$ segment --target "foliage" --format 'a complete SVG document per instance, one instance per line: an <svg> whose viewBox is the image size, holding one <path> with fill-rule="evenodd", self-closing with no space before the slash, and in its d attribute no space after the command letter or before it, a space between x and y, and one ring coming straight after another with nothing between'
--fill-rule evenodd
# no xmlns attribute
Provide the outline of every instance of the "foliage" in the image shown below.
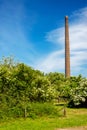
<svg viewBox="0 0 87 130"><path fill-rule="evenodd" d="M59 103L60 101L60 99L65 100L66 100L69 102L69 106L73 107L74 106L83 106L87 107L87 80L86 78L82 78L82 76L80 75L76 77L65 78L64 74L59 73L55 72L51 72L47 74L45 74L42 72L38 70L34 70L32 67L28 66L23 63L18 63L14 61L13 57L7 57L6 59L4 56L0 62L0 117L1 119L9 117L27 117L30 110L29 108L29 104L36 102L44 103L49 102L55 101L56 99Z"/></svg>
<svg viewBox="0 0 87 130"><path fill-rule="evenodd" d="M72 127L74 127L71 129L76 128L78 127L76 126L87 126L87 109L75 109L67 108L68 114L66 118L64 117L59 118L57 117L53 118L55 117L46 117L46 116L38 118L33 119L31 118L26 118L26 120L22 118L11 119L10 121L0 122L0 130L55 130L59 128L59 129L62 128L67 128L65 129ZM58 105L58 109L60 108Z"/></svg>
<svg viewBox="0 0 87 130"><path fill-rule="evenodd" d="M77 86L74 88L70 90L70 99L69 106L72 106L70 107L74 106L75 108L75 106L80 107L87 107L87 79L85 78L83 78L83 80L82 78L80 82L79 80L79 86Z"/></svg>
<svg viewBox="0 0 87 130"><path fill-rule="evenodd" d="M52 103L47 103L49 102L45 103L41 103L37 102L36 103L32 102L34 103L30 103L28 107L28 117L34 118L38 117L51 116L59 116L60 115L56 106L52 105Z"/></svg>
<svg viewBox="0 0 87 130"><path fill-rule="evenodd" d="M44 74L38 70L34 70L34 69L22 63L20 63L12 64L15 62L11 60L13 59L8 58L6 59L4 58L1 63L0 66L0 111L1 109L0 113L3 113L1 117L0 118L4 118L7 114L8 113L8 117L12 116L13 117L27 117L28 109L28 107L29 103L34 102L46 102L50 101L54 98L55 94L55 90L51 84L50 83L50 82Z"/></svg>
<svg viewBox="0 0 87 130"><path fill-rule="evenodd" d="M65 84L65 80L66 80L64 76L64 74L59 73L55 72L53 73L51 72L46 75L52 86L55 90L55 97L58 101L59 102L61 97L63 97L63 91Z"/></svg>

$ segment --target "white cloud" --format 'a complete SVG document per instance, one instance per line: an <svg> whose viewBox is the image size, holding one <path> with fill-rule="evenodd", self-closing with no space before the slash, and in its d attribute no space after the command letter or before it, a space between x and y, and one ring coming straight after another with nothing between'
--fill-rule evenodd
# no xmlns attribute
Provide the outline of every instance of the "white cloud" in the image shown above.
<svg viewBox="0 0 87 130"><path fill-rule="evenodd" d="M84 8L74 12L70 17L69 27L70 31L70 42L71 58L71 71L72 75L76 75L81 73L81 74L85 75L85 69L86 71L85 65L87 65L87 7L85 8ZM59 47L61 44L61 50L56 51L52 52L46 57L45 58L44 60L43 58L41 64L37 67L41 70L46 72L55 71L61 72L63 71L64 73L64 27L62 27L51 31L52 32L48 32L46 37L47 41L57 44ZM87 77L87 74L86 75Z"/></svg>
<svg viewBox="0 0 87 130"><path fill-rule="evenodd" d="M62 57L60 57L64 55L64 50L60 50L62 51L56 51L50 54L43 60L39 61L39 65L38 63L37 68L45 72L57 71L56 70L56 69L60 70L64 69L64 61ZM59 66L59 67L58 68L58 66Z"/></svg>
<svg viewBox="0 0 87 130"><path fill-rule="evenodd" d="M52 31L47 33L46 38L47 41L57 44L61 44L59 45L64 44L64 27L62 27L54 30L52 30Z"/></svg>

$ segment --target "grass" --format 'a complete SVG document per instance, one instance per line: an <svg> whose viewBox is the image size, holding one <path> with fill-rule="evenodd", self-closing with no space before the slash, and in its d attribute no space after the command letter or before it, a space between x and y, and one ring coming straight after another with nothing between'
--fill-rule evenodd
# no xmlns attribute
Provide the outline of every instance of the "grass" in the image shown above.
<svg viewBox="0 0 87 130"><path fill-rule="evenodd" d="M33 119L28 118L26 119L22 119L24 118L10 120L5 122L1 122L0 125L0 130L55 130L57 128L71 127L78 126L87 126L87 109L73 109L67 108L67 116L65 117L44 117Z"/></svg>

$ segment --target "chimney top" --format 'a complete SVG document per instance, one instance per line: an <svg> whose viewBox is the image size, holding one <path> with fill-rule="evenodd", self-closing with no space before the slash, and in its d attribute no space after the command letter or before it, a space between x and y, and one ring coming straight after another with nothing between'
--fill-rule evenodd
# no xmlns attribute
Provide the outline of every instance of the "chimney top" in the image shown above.
<svg viewBox="0 0 87 130"><path fill-rule="evenodd" d="M68 19L68 16L66 16L64 17Z"/></svg>

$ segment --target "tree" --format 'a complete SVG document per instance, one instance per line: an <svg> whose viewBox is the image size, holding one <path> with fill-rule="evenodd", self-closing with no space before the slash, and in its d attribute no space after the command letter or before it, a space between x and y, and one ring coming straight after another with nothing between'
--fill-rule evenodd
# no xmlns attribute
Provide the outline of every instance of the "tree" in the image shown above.
<svg viewBox="0 0 87 130"><path fill-rule="evenodd" d="M87 79L86 78L82 78L79 82L79 85L75 87L70 90L70 99L69 106L74 107L87 107Z"/></svg>

